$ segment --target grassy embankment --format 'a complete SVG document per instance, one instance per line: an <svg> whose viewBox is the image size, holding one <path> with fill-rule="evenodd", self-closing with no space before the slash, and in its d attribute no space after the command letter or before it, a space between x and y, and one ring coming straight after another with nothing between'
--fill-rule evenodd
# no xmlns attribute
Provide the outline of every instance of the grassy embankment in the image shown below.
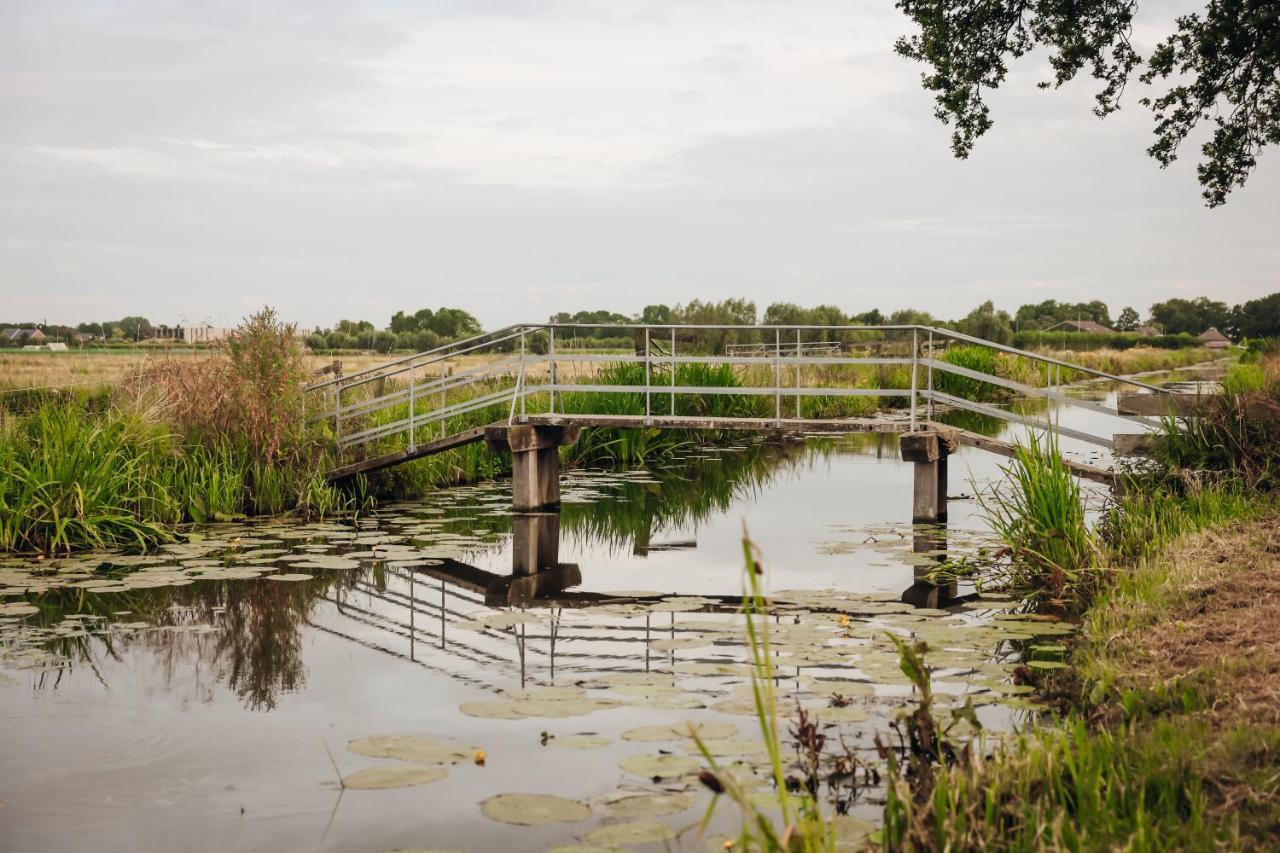
<svg viewBox="0 0 1280 853"><path fill-rule="evenodd" d="M298 391L316 366L281 323L259 316L233 342L207 350L169 354L19 353L0 357L28 367L16 380L35 390L5 393L0 425L0 549L49 551L91 546L149 546L168 537L176 525L246 514L327 514L363 504L327 486L320 475L329 462L326 426L306 428L306 402ZM449 483L468 482L507 473L509 461L476 444L387 471L372 487L379 497L412 497ZM729 440L731 435L637 429L588 431L565 455L568 463L627 464L659 460L691 444ZM787 386L909 389L910 369L902 365L820 365L779 372ZM861 396L809 396L785 398L783 415L825 418L859 416L904 405L905 397L870 394ZM676 414L769 417L775 413L772 396L746 394L676 395ZM738 367L685 364L677 366L677 384L733 388L772 385L775 370L769 366ZM1031 362L972 347L956 347L944 358L972 369L1043 385L1048 376ZM604 395L583 391L562 395L559 410L641 415L643 394ZM611 365L578 378L594 384L642 385L643 365ZM939 389L989 399L1002 392L993 385L938 373ZM499 404L447 420L447 432L506 419L509 407ZM349 422L347 429L359 429L407 416L407 405ZM650 379L655 387L668 382L670 366L656 364ZM450 403L491 389L481 386L451 394ZM667 396L655 392L656 406L667 406Z"/></svg>
<svg viewBox="0 0 1280 853"><path fill-rule="evenodd" d="M919 707L899 720L902 747L881 747L888 771L888 797L875 846L891 850L1272 849L1280 842L1280 521L1280 506L1273 496L1280 470L1280 363L1279 359L1233 370L1225 395L1192 423L1169 423L1150 464L1135 472L1097 530L1087 529L1077 483L1064 471L1053 445L1026 447L1009 468L1009 482L986 501L987 515L1008 547L1008 559L994 579L1034 601L1033 618L1076 620L1083 626L1068 646L1026 660L1020 674L1061 711L1061 721L1029 732L991 754L949 738L931 711L928 650L899 643L903 671L915 686ZM837 826L811 797L779 794L780 827L719 777L707 785L726 789L745 814L739 849L834 850ZM763 658L757 653L757 712L766 740L777 737L776 707L769 697L767 634Z"/></svg>
<svg viewBox="0 0 1280 853"><path fill-rule="evenodd" d="M303 388L308 373L301 349L287 327L268 310L248 320L237 338L205 357L155 360L111 391L80 392L27 398L35 407L0 410L0 550L53 552L82 547L149 547L170 538L176 525L248 514L276 515L294 509L308 515L326 515L351 507L354 500L327 485L322 477L327 451L323 435L306 427Z"/></svg>

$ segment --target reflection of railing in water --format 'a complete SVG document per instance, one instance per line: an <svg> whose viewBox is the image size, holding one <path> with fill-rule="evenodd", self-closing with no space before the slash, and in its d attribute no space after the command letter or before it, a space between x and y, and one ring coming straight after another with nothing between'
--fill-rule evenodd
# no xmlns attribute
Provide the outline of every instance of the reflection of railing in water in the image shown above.
<svg viewBox="0 0 1280 853"><path fill-rule="evenodd" d="M437 651L476 668L482 675L464 675L452 666L432 665L432 669L458 676L471 683L482 684L495 672L507 672L524 685L537 670L545 668L545 676L625 671L650 672L656 665L676 666L677 651L655 652L649 643L657 637L701 636L705 628L683 628L673 612L667 625L654 625L662 618L656 613L645 613L643 625L622 618L606 624L563 623L564 612L574 610L590 615L591 608L617 603L655 603L661 598L639 599L569 589L582 580L577 565L558 563L558 548L544 540L559 537L556 514L519 517L516 535L525 541L513 553L513 574L501 575L450 559L436 565L387 569L380 585L360 581L344 596L331 598L340 616L406 642L405 648L390 647L366 638L350 637L363 645L420 663L424 650ZM956 583L938 585L927 580L930 566L913 566L914 583L902 593L902 600L917 607L940 608L975 599L976 595L957 595ZM482 608L535 608L546 617L546 628L523 622L506 628L478 628L473 621ZM739 639L727 637L710 642L711 649L733 649L730 657L691 650L682 652L677 662L690 664L744 662L746 654ZM947 533L945 526L915 529L912 554L929 554L940 563L946 560ZM697 611L685 612L684 617L729 616L741 610L740 596L700 596L713 600ZM855 663L806 667L811 672L846 673L859 667ZM420 594L419 589L439 590L438 601ZM642 644L643 655L629 651ZM424 575L439 583L421 583Z"/></svg>

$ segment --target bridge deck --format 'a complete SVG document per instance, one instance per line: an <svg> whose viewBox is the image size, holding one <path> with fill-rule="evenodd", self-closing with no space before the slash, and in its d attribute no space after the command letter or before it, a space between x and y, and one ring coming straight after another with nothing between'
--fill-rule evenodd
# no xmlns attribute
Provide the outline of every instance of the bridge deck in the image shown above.
<svg viewBox="0 0 1280 853"><path fill-rule="evenodd" d="M667 429L700 430L736 430L773 433L810 434L903 433L908 426L905 420L885 418L832 419L828 420L763 419L671 416L587 415L542 414L526 416L525 423L543 425L612 428L653 427ZM483 440L487 428L507 425L505 421L463 431L404 450L356 461L327 472L326 478L332 482L383 469L415 459L433 455ZM919 427L940 432L955 444L973 447L1012 459L1016 448L1010 443L969 431L933 422L922 422ZM1064 464L1075 476L1109 486L1115 483L1114 471L1064 458Z"/></svg>

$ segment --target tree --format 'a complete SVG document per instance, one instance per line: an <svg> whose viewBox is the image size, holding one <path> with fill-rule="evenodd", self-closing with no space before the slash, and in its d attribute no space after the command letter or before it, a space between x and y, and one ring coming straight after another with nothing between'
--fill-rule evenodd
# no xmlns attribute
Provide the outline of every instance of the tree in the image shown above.
<svg viewBox="0 0 1280 853"><path fill-rule="evenodd" d="M1232 316L1225 303L1210 300L1204 296L1191 300L1180 298L1174 298L1151 306L1151 316L1165 334L1176 334L1185 333L1197 335L1212 326L1222 328L1228 324Z"/></svg>
<svg viewBox="0 0 1280 853"><path fill-rule="evenodd" d="M1102 118L1118 110L1125 85L1143 61L1130 43L1137 0L988 0L897 0L896 5L920 28L918 33L898 39L896 52L930 67L922 76L923 87L935 93L935 116L945 124L953 124L952 149L958 158L967 158L976 142L993 124L983 92L996 90L1007 76L1008 62L1040 48L1048 51L1053 80L1039 83L1040 88L1060 87L1086 68L1101 83L1093 113ZM1222 205L1231 190L1244 185L1263 146L1280 143L1280 4L1273 0L1209 0L1204 16L1192 14L1177 17L1176 30L1156 46L1139 78L1145 84L1173 80L1166 92L1139 101L1154 114L1156 140L1147 151L1163 168L1175 161L1180 146L1201 122L1213 122L1211 137L1202 145L1198 176L1208 207Z"/></svg>
<svg viewBox="0 0 1280 853"><path fill-rule="evenodd" d="M665 325L671 323L671 311L670 307L664 304L658 304L645 306L640 317L641 322L647 324L654 324Z"/></svg>
<svg viewBox="0 0 1280 853"><path fill-rule="evenodd" d="M372 345L374 350L379 353L389 353L396 347L398 339L395 333L387 330L377 332L374 336Z"/></svg>
<svg viewBox="0 0 1280 853"><path fill-rule="evenodd" d="M1280 338L1280 291L1268 296L1246 302L1233 308L1229 324L1230 334L1236 338Z"/></svg>
<svg viewBox="0 0 1280 853"><path fill-rule="evenodd" d="M1013 338L1012 320L1006 311L996 311L992 301L988 300L976 308L957 324L959 331L969 335L1000 344L1009 344Z"/></svg>
<svg viewBox="0 0 1280 853"><path fill-rule="evenodd" d="M126 339L133 340L139 340L150 336L153 326L147 318L138 316L131 316L121 319L117 324Z"/></svg>
<svg viewBox="0 0 1280 853"><path fill-rule="evenodd" d="M1100 300L1078 303L1060 303L1051 299L1038 304L1027 304L1019 307L1013 319L1019 329L1032 331L1049 327L1057 323L1069 320L1091 320L1106 326L1111 326L1108 306Z"/></svg>
<svg viewBox="0 0 1280 853"><path fill-rule="evenodd" d="M1139 315L1134 308L1126 306L1121 312L1117 319L1115 328L1119 331L1126 332L1130 332L1137 329L1140 321Z"/></svg>
<svg viewBox="0 0 1280 853"><path fill-rule="evenodd" d="M430 311L420 312L430 315L430 319L423 328L429 329L443 338L455 338L467 337L479 334L482 330L480 323L473 315L461 309L441 307L432 316Z"/></svg>

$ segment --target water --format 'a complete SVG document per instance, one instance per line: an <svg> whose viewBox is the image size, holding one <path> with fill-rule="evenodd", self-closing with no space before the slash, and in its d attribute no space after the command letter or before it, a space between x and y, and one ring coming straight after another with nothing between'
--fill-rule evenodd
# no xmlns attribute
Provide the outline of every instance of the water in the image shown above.
<svg viewBox="0 0 1280 853"><path fill-rule="evenodd" d="M627 756L691 753L689 741L639 742L620 737L633 727L689 721L731 723L738 731L721 744L731 762L757 731L743 699L749 680L740 614L744 523L759 546L776 606L773 622L777 688L790 715L797 702L814 711L862 758L911 695L886 632L928 639L939 693L973 699L982 724L999 733L1028 720L1029 708L1009 672L1037 644L1053 644L1066 627L1021 620L1014 603L960 586L936 588L919 577L946 555L976 554L988 544L978 506L964 495L997 479L1002 459L967 448L952 457L950 521L946 527L910 525L911 469L897 458L896 437L868 435L688 452L661 471L568 472L560 515L513 517L506 483L481 484L382 509L357 523L221 525L200 531L200 538L141 559L99 554L42 562L0 560L0 756L0 838L12 850L381 850L401 847L547 849L616 823L607 804L624 791L675 791L688 795L688 809L647 819L680 829L698 819L709 795L682 773L656 781L618 767ZM339 777L404 762L358 754L347 743L367 736L402 734L454 740L464 756L440 782L388 790L342 790ZM586 820L529 828L486 818L479 803L506 791L556 794L590 806ZM842 793L853 816L875 819L878 793ZM581 733L607 741L594 749L561 749L554 739ZM566 696L575 689L607 706L584 715ZM724 809L711 829L732 832L737 817ZM541 703L536 687L570 688Z"/></svg>

